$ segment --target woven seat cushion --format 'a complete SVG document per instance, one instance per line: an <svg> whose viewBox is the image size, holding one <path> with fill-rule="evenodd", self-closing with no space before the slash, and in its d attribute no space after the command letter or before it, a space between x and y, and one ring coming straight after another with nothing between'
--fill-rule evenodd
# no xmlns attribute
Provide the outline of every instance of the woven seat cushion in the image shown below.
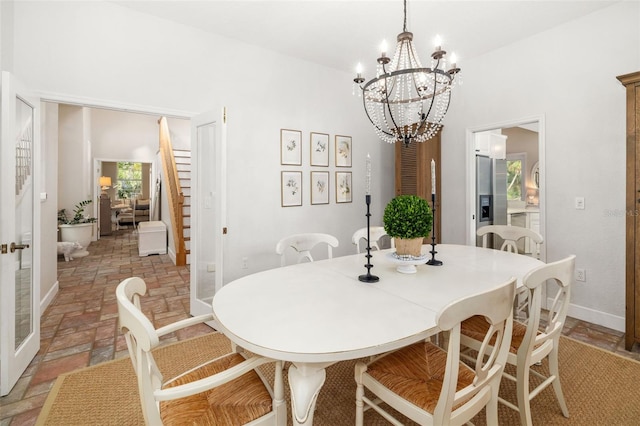
<svg viewBox="0 0 640 426"><path fill-rule="evenodd" d="M483 341L489 328L488 322L481 316L474 316L462 322L461 327L461 333L469 337L481 342ZM513 328L512 337L510 345L510 352L516 354L521 345L527 329L527 326L517 321L513 321ZM489 343L493 345L495 341L495 335Z"/></svg>
<svg viewBox="0 0 640 426"><path fill-rule="evenodd" d="M164 425L242 425L250 422L272 411L272 398L264 384L256 372L252 371L232 381L208 391L188 397L170 401L164 401L160 402L161 417ZM244 361L240 354L235 353L206 365L165 385L164 388L173 387L207 377L227 369Z"/></svg>
<svg viewBox="0 0 640 426"><path fill-rule="evenodd" d="M367 369L367 373L387 388L398 395L415 405L430 413L434 412L441 392L446 366L447 353L437 346L427 342L419 342L390 354L370 364ZM464 364L460 363L457 387L457 391L471 384L475 376L474 371Z"/></svg>

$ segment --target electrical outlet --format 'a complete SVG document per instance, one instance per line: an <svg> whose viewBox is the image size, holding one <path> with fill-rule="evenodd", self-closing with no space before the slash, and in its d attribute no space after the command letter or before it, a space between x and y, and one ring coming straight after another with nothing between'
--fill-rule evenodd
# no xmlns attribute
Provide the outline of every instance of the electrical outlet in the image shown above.
<svg viewBox="0 0 640 426"><path fill-rule="evenodd" d="M586 282L586 270L581 268L577 268L576 271L576 279L577 281Z"/></svg>
<svg viewBox="0 0 640 426"><path fill-rule="evenodd" d="M243 257L241 263L241 269L248 269L248 259L247 257Z"/></svg>
<svg viewBox="0 0 640 426"><path fill-rule="evenodd" d="M584 197L576 197L575 200L575 209L582 210L586 209L585 208L585 201Z"/></svg>

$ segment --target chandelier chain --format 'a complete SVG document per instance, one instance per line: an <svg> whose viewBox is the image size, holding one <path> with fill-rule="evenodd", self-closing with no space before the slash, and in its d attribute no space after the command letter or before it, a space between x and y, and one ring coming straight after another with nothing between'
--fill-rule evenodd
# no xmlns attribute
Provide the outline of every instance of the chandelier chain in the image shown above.
<svg viewBox="0 0 640 426"><path fill-rule="evenodd" d="M403 28L403 32L405 32L407 31L406 26L407 28L407 2L408 1L404 0L404 17Z"/></svg>

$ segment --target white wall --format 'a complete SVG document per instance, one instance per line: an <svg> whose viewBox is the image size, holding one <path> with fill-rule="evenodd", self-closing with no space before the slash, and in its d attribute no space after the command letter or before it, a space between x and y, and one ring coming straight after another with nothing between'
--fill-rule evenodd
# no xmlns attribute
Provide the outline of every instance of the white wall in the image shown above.
<svg viewBox="0 0 640 426"><path fill-rule="evenodd" d="M307 231L329 232L337 236L342 244L333 252L337 256L354 252L350 240L352 232L366 224L363 185L366 153L372 154L373 184L372 221L381 223L383 207L393 195L393 147L379 142L363 113L361 102L350 94L353 76L134 12L111 3L95 2L36 2L15 3L15 74L28 86L50 99L83 101L112 106L122 105L132 110L203 112L219 104L228 108L228 234L226 242L225 263L227 281L236 277L279 265L274 247L282 235ZM303 167L284 167L280 165L280 128L300 129L307 144L310 131L329 133L332 141L336 134L353 136L354 203L336 205L334 187L329 205L309 206L309 145L303 145ZM282 208L280 204L280 170L303 170L303 207ZM93 148L94 156L107 156L95 142ZM241 257L249 257L249 269L240 269ZM332 185L336 170L331 159Z"/></svg>
<svg viewBox="0 0 640 426"><path fill-rule="evenodd" d="M40 268L41 286L40 290L41 300L41 313L46 308L57 291L57 248L56 244L58 236L57 226L58 196L58 171L57 167L48 167L49 164L58 164L58 135L59 109L57 105L43 102L41 106L41 158L40 171L42 178L40 185L40 191L46 195L46 200L41 201L41 233Z"/></svg>
<svg viewBox="0 0 640 426"><path fill-rule="evenodd" d="M1 1L0 4L0 70L13 72L13 39L14 41L13 32L14 28L13 23L13 2Z"/></svg>
<svg viewBox="0 0 640 426"><path fill-rule="evenodd" d="M60 163L57 179L60 190L57 198L58 209L65 209L69 217L73 214L74 206L81 201L93 198L93 191L86 182L91 182L91 176L85 163L88 155L90 141L85 131L87 118L82 107L75 106L61 105L58 110L58 135L59 139L58 148L58 156ZM87 214L94 208L92 206L84 210ZM48 143L43 140L43 145ZM88 167L92 166L91 160Z"/></svg>
<svg viewBox="0 0 640 426"><path fill-rule="evenodd" d="M448 242L465 243L466 227L465 197L461 194L468 178L454 165L465 164L465 130L537 115L545 116L546 156L540 161L546 163L546 248L548 261L558 260L572 253L577 254L577 267L586 269L587 281L574 286L571 315L623 330L625 306L624 289L625 216L625 91L615 76L640 70L640 2L622 2L595 13L478 58L462 62L464 83L455 94L445 125L442 148L443 168L443 239ZM574 210L575 196L585 196L586 210Z"/></svg>

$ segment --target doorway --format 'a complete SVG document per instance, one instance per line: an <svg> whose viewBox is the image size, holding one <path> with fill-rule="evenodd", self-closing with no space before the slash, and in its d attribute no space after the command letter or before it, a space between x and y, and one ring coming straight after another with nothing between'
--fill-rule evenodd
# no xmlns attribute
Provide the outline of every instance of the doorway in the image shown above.
<svg viewBox="0 0 640 426"><path fill-rule="evenodd" d="M477 245L476 230L489 222L480 222L487 207L479 204L481 197L485 204L491 200L492 224L499 224L529 227L540 233L545 240L545 205L544 140L544 117L540 116L496 124L467 130L467 161L469 173L467 184L467 209L468 219L467 245ZM489 195L490 191L486 194L478 189L486 187L479 180L481 176L487 174L496 176L489 182L496 182L500 190L497 195ZM490 145L484 143L483 135L488 134L501 135L497 140L504 139L504 151L497 150ZM544 243L539 254L541 260L546 261L546 251ZM477 164L496 164L494 168L488 167L489 172L480 168ZM523 252L527 252L527 246L522 246Z"/></svg>
<svg viewBox="0 0 640 426"><path fill-rule="evenodd" d="M160 179L156 164L125 159L110 160L94 158L94 180L98 182L105 177L110 185L97 188L99 194L97 208L98 227L97 238L104 236L111 235L113 230L125 229L130 225L134 227L141 222L159 220L159 205L160 195L154 182ZM124 223L119 222L124 217Z"/></svg>

